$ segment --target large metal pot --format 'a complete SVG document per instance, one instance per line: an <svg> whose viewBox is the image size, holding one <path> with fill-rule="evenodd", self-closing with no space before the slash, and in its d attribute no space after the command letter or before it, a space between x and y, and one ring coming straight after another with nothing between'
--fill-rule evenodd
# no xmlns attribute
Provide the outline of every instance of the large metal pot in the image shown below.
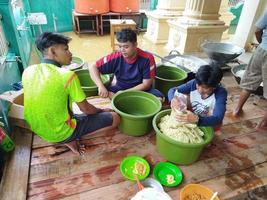
<svg viewBox="0 0 267 200"><path fill-rule="evenodd" d="M189 55L181 55L177 50L174 50L170 51L169 55L164 57L160 57L163 65L171 63L179 67L188 73L193 72L191 73L196 73L196 72L200 66L209 64L206 61L197 57ZM160 56L153 54L158 57Z"/></svg>
<svg viewBox="0 0 267 200"><path fill-rule="evenodd" d="M236 45L228 43L212 42L206 42L202 44L201 47L206 54L207 54L209 58L219 63L223 64L228 62L234 59L240 55L244 52L244 49Z"/></svg>

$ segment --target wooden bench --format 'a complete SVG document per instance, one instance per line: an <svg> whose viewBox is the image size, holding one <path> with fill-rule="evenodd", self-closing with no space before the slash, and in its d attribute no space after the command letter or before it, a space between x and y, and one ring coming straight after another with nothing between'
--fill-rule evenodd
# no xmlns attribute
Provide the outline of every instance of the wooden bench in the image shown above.
<svg viewBox="0 0 267 200"><path fill-rule="evenodd" d="M90 14L85 14L79 13L74 10L72 12L73 30L74 32L78 34L85 33L97 33L95 34L99 35L99 23L98 18L99 20L99 16L97 13L96 15ZM80 23L82 22L83 21L89 22L87 24L87 28L85 29L81 29Z"/></svg>

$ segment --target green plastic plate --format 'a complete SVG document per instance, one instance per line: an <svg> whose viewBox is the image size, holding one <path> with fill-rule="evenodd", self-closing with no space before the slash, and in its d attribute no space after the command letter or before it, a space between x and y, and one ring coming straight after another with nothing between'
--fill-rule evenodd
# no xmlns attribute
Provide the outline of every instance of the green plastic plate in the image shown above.
<svg viewBox="0 0 267 200"><path fill-rule="evenodd" d="M144 165L145 167L144 173L142 174L137 174L137 178L140 180L142 180L146 178L149 175L150 171L150 167L147 161L141 157L137 156L129 156L125 158L124 158L121 163L120 166L120 170L122 175L126 178L131 180L135 180L133 173L136 163L139 163Z"/></svg>
<svg viewBox="0 0 267 200"><path fill-rule="evenodd" d="M175 165L171 163L167 162L159 162L154 168L153 173L154 177L163 185L166 186L171 187L179 185L182 181L183 177L182 171ZM169 178L169 182L168 180Z"/></svg>

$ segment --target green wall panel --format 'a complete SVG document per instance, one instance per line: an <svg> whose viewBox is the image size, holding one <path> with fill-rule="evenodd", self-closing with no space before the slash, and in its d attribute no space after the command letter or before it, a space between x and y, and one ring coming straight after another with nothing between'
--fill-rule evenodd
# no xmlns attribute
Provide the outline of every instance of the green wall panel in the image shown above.
<svg viewBox="0 0 267 200"><path fill-rule="evenodd" d="M72 18L71 14L73 7L73 0L28 0L30 8L30 12L42 12L46 15L48 23L47 25L42 25L42 31L54 31L53 13L56 18L56 27L58 32L62 32L71 31L72 29ZM34 28L36 35L40 34L38 26Z"/></svg>
<svg viewBox="0 0 267 200"><path fill-rule="evenodd" d="M17 26L22 28L16 30L18 33L17 41L19 45L20 53L20 55L24 63L25 63L24 68L28 67L31 52L32 38L30 27L30 25L26 19L25 11L24 11L23 7L18 7L20 6L13 8L13 14L15 22Z"/></svg>
<svg viewBox="0 0 267 200"><path fill-rule="evenodd" d="M6 40L8 41L9 45L9 50L7 50L11 53L13 53L17 56L20 56L21 58L22 63L18 63L21 73L23 70L23 68L27 67L30 56L30 48L28 48L32 45L27 42L31 43L31 35L28 39L30 39L26 41L22 36L24 34L20 34L20 33L17 29L17 23L15 18L13 12L11 4L11 0L0 0L0 13L2 16L2 21L3 27L5 34ZM23 48L27 46L28 49Z"/></svg>

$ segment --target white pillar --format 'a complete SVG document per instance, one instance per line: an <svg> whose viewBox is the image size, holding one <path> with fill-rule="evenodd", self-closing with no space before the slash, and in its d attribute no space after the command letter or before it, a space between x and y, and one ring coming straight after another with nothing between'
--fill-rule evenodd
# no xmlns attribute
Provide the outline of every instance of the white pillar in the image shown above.
<svg viewBox="0 0 267 200"><path fill-rule="evenodd" d="M169 27L167 21L167 20L171 19L175 19L180 16L181 16L185 6L186 0L159 0L158 2L157 9L153 11L149 11L145 13L148 19L147 31L145 35L143 36L154 43L166 43L168 40L169 31Z"/></svg>
<svg viewBox="0 0 267 200"><path fill-rule="evenodd" d="M159 0L158 2L157 9L156 11L161 15L181 15L184 10L185 6L186 0Z"/></svg>
<svg viewBox="0 0 267 200"><path fill-rule="evenodd" d="M197 52L202 51L200 46L203 42L208 40L219 41L221 40L222 33L226 30L227 27L223 21L219 20L219 11L221 0L187 0L186 3L185 11L183 12L183 16L175 20L167 20L170 28L168 42L167 46L166 46L168 50L175 49L182 53L186 53Z"/></svg>
<svg viewBox="0 0 267 200"><path fill-rule="evenodd" d="M236 30L234 37L232 42L237 45L241 47L246 48L246 45L250 42L254 41L255 35L254 36L255 28L255 24L260 17L264 12L267 7L267 1L265 0L257 0L249 1L251 0L246 0L243 7L239 21Z"/></svg>

